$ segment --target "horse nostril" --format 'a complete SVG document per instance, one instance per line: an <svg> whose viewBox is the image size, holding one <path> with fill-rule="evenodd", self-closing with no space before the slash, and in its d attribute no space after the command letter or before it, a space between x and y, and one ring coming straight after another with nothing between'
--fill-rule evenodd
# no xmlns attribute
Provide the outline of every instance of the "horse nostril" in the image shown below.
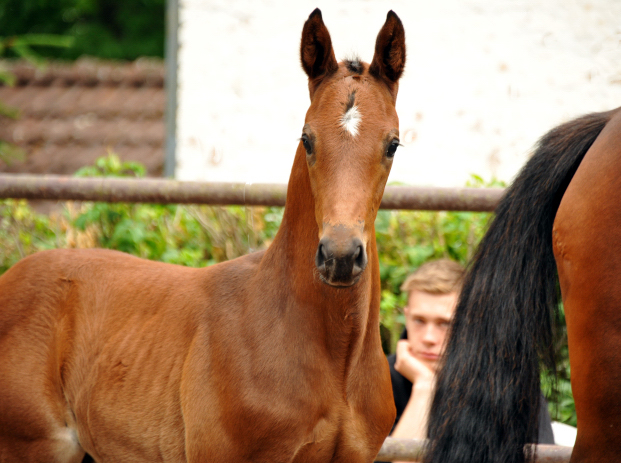
<svg viewBox="0 0 621 463"><path fill-rule="evenodd" d="M321 268L325 266L325 263L327 259L327 252L324 245L320 242L318 246L318 247L316 255L316 266L321 269Z"/></svg>
<svg viewBox="0 0 621 463"><path fill-rule="evenodd" d="M366 267L367 261L366 253L362 245L358 245L353 255L354 259L354 265L351 273L355 276L361 273L364 269Z"/></svg>
<svg viewBox="0 0 621 463"><path fill-rule="evenodd" d="M363 267L364 263L364 256L364 251L362 246L358 246L354 257L356 265Z"/></svg>
<svg viewBox="0 0 621 463"><path fill-rule="evenodd" d="M331 284L346 286L353 283L353 279L362 273L367 264L367 258L364 245L361 240L357 238L336 240L331 237L324 237L319 241L315 257L316 267L320 274Z"/></svg>

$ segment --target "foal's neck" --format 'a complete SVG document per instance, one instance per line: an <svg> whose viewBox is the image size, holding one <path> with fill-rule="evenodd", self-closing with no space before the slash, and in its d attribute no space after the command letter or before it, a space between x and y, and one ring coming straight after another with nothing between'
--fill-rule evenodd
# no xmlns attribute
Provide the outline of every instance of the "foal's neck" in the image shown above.
<svg viewBox="0 0 621 463"><path fill-rule="evenodd" d="M315 265L315 256L319 242L314 203L304 152L297 151L289 183L286 204L281 226L265 257L273 265L278 263L280 276L277 283L286 286L293 299L291 309L298 312L290 315L303 318L311 326L321 326L320 332L325 333L330 338L325 341L337 350L345 344L352 348L351 344L365 337L369 326L379 323L379 274L374 232L370 239L368 251L369 259L368 264L361 278L355 285L345 288L334 288L320 281Z"/></svg>

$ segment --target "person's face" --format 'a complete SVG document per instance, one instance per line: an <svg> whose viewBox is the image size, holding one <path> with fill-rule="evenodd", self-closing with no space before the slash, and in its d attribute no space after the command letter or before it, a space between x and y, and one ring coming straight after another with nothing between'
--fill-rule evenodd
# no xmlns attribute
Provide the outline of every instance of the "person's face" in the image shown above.
<svg viewBox="0 0 621 463"><path fill-rule="evenodd" d="M416 290L409 293L408 303L404 310L409 342L413 356L421 361L435 371L443 351L447 330L454 312L458 297L458 293L454 292L447 294L432 294Z"/></svg>

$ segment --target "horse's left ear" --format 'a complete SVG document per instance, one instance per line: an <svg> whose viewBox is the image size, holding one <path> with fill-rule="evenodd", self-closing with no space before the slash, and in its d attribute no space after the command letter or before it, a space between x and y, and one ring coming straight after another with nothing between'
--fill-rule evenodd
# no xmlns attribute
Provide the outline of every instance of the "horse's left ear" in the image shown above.
<svg viewBox="0 0 621 463"><path fill-rule="evenodd" d="M369 68L369 73L377 78L384 80L393 89L401 76L405 65L406 56L405 35L403 24L397 15L392 10L388 12L386 20L376 39L375 51L373 59Z"/></svg>
<svg viewBox="0 0 621 463"><path fill-rule="evenodd" d="M332 46L330 34L322 19L321 11L317 8L310 15L303 27L300 51L301 63L303 68L310 80L321 79L337 71L338 66Z"/></svg>

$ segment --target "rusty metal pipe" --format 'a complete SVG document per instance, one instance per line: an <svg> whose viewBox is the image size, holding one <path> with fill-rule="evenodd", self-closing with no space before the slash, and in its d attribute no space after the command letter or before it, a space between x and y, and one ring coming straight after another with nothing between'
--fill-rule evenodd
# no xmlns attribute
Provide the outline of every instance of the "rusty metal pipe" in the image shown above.
<svg viewBox="0 0 621 463"><path fill-rule="evenodd" d="M35 200L74 200L85 201L195 204L220 205L275 206L284 206L286 195L286 185L280 184L224 183L191 182L160 179L90 178L38 175L0 174L0 198L19 198ZM493 211L503 192L502 188L430 188L395 186L389 187L385 191L381 205L383 209L429 210L476 211Z"/></svg>

